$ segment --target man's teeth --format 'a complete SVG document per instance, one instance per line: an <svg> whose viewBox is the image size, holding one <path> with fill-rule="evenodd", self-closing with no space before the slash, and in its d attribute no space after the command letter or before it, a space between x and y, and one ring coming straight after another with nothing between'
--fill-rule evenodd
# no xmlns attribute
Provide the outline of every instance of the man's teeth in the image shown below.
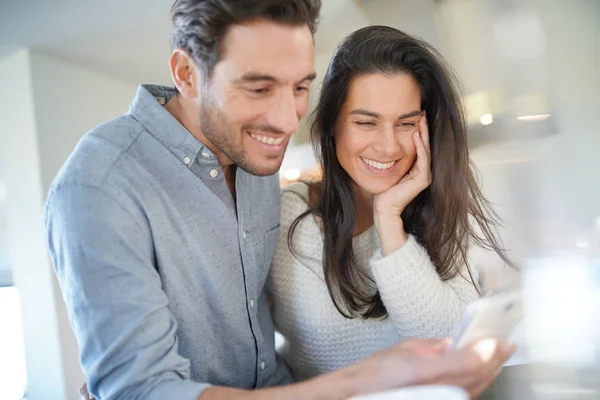
<svg viewBox="0 0 600 400"><path fill-rule="evenodd" d="M276 138L259 135L251 133L250 135L255 139L263 143L270 145L277 145L281 144L284 139L283 137Z"/></svg>
<svg viewBox="0 0 600 400"><path fill-rule="evenodd" d="M386 163L382 163L362 157L361 158L362 160L372 167L381 170L386 170L391 168L395 163L395 161L390 162Z"/></svg>

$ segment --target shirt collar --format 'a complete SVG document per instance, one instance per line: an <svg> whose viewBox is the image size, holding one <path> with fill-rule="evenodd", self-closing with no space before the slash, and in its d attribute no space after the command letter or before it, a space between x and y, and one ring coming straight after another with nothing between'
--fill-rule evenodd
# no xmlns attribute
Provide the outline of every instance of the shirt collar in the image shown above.
<svg viewBox="0 0 600 400"><path fill-rule="evenodd" d="M169 87L157 85L139 85L136 95L129 108L129 113L155 138L172 153L189 167L190 167L201 152L210 155L214 160L214 155L163 107L175 94L175 90Z"/></svg>

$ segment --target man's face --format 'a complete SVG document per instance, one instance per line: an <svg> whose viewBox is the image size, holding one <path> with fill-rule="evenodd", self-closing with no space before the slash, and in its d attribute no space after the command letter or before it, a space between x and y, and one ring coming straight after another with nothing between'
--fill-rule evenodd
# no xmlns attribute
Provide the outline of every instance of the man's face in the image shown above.
<svg viewBox="0 0 600 400"><path fill-rule="evenodd" d="M224 37L220 61L215 65L209 82L198 89L200 105L200 127L205 137L233 163L252 174L262 176L275 174L280 168L286 148L293 133L297 131L300 120L307 112L309 87L314 77L314 46L312 34L307 26L289 26L266 21L256 21L241 25L233 25Z"/></svg>

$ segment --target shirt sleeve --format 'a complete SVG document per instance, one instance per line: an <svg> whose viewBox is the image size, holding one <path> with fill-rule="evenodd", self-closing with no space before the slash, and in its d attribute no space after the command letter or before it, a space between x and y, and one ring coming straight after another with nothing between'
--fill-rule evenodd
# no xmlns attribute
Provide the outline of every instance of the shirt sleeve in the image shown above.
<svg viewBox="0 0 600 400"><path fill-rule="evenodd" d="M90 393L97 398L104 400L117 399L161 399L170 398L195 400L209 384L190 381L189 361L178 355L177 324L168 307L168 299L161 286L161 280L155 265L152 237L148 221L141 207L123 205L116 197L102 188L82 185L64 186L52 190L45 209L46 233L51 257L67 307L72 326L79 344L81 361Z"/></svg>
<svg viewBox="0 0 600 400"><path fill-rule="evenodd" d="M465 267L460 274L449 280L442 281L425 248L421 246L413 236L409 235L407 242L399 249L386 257L377 256L372 259L370 263L375 281L390 318L396 327L399 334L404 337L441 338L450 336L457 327L466 309L466 305L478 297L478 293L470 279Z"/></svg>

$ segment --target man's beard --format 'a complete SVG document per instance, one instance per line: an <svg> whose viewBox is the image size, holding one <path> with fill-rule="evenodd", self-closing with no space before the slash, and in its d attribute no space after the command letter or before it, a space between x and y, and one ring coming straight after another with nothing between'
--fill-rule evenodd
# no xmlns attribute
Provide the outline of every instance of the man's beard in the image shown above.
<svg viewBox="0 0 600 400"><path fill-rule="evenodd" d="M229 124L225 115L214 103L211 99L203 103L200 109L200 116L199 124L202 132L215 148L226 156L237 166L250 174L260 176L267 176L275 174L281 166L281 162L275 166L262 166L258 163L252 160L252 156L249 156L243 145L243 136L247 130L255 130L273 133L281 133L271 127L259 127L256 129L249 125L243 126L240 133L234 132L234 128Z"/></svg>

